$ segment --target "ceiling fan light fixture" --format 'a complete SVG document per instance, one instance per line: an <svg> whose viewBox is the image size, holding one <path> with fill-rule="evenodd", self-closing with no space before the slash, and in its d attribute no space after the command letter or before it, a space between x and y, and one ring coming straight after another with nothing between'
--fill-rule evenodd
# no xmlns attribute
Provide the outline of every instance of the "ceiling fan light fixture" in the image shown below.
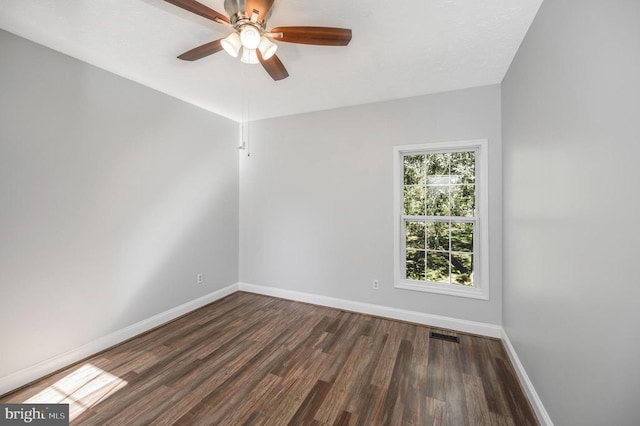
<svg viewBox="0 0 640 426"><path fill-rule="evenodd" d="M242 45L245 49L249 49L254 50L258 47L261 41L261 36L260 32L257 28L252 25L244 25L240 31L240 38Z"/></svg>
<svg viewBox="0 0 640 426"><path fill-rule="evenodd" d="M242 45L240 37L236 31L220 41L221 45L226 52L233 57L238 57L239 52Z"/></svg>
<svg viewBox="0 0 640 426"><path fill-rule="evenodd" d="M264 60L268 60L270 58L276 53L278 46L266 37L262 35L258 48Z"/></svg>
<svg viewBox="0 0 640 426"><path fill-rule="evenodd" d="M245 46L242 50L241 62L249 64L255 64L259 63L259 60L255 49L247 49Z"/></svg>

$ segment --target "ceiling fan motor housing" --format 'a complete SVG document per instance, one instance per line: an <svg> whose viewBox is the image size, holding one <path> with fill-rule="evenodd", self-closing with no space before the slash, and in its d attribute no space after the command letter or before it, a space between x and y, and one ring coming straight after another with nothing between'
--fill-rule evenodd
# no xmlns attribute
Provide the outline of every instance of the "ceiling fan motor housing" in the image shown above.
<svg viewBox="0 0 640 426"><path fill-rule="evenodd" d="M250 24L258 28L262 31L265 31L267 23L265 19L258 21L258 17L259 15L257 10L254 10L252 14L248 15L243 12L238 12L230 17L231 24L237 29L246 24Z"/></svg>

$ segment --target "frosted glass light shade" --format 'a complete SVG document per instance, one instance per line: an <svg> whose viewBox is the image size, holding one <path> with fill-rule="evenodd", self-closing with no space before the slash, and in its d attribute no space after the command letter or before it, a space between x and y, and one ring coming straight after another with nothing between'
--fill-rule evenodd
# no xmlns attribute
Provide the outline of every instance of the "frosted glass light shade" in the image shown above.
<svg viewBox="0 0 640 426"><path fill-rule="evenodd" d="M255 64L259 63L258 57L255 49L247 49L245 46L242 51L241 62L249 64Z"/></svg>
<svg viewBox="0 0 640 426"><path fill-rule="evenodd" d="M240 32L240 39L243 47L247 49L255 49L259 46L261 39L261 35L257 28L251 25L244 25Z"/></svg>
<svg viewBox="0 0 640 426"><path fill-rule="evenodd" d="M242 46L241 40L239 35L236 31L220 41L221 45L226 52L233 57L237 57Z"/></svg>
<svg viewBox="0 0 640 426"><path fill-rule="evenodd" d="M266 37L262 35L260 43L258 47L264 60L267 60L273 56L277 50L277 45L270 40Z"/></svg>

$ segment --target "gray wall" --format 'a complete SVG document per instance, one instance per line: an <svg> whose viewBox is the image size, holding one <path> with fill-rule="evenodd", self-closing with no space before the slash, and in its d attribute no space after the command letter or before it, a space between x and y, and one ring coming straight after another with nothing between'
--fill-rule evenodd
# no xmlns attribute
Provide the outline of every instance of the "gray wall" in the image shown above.
<svg viewBox="0 0 640 426"><path fill-rule="evenodd" d="M0 376L37 363L230 284L238 281L238 124L17 37L0 30L0 324ZM205 284L196 285L196 273L205 273Z"/></svg>
<svg viewBox="0 0 640 426"><path fill-rule="evenodd" d="M640 93L640 2L633 0L599 1L571 0L560 1L546 0L540 10L503 83L504 231L504 326L524 366L553 421L558 425L636 425L640 423L640 331L639 225Z"/></svg>
<svg viewBox="0 0 640 426"><path fill-rule="evenodd" d="M251 157L241 156L241 193L240 280L244 282L470 320L496 324L501 324L501 159L500 92L499 85L479 88L260 121L252 124L250 136ZM392 180L392 146L437 141L480 139L489 139L490 175L490 283L491 299L486 301L393 288L393 189ZM371 279L380 279L380 290L371 288Z"/></svg>

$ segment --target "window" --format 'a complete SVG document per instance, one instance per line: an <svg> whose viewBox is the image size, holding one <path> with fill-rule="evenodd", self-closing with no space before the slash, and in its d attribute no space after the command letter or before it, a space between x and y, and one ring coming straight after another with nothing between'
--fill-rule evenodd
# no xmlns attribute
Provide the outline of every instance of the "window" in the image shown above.
<svg viewBox="0 0 640 426"><path fill-rule="evenodd" d="M487 140L471 141L402 146L394 148L395 174L395 287L400 288L478 298L488 299L487 187Z"/></svg>

